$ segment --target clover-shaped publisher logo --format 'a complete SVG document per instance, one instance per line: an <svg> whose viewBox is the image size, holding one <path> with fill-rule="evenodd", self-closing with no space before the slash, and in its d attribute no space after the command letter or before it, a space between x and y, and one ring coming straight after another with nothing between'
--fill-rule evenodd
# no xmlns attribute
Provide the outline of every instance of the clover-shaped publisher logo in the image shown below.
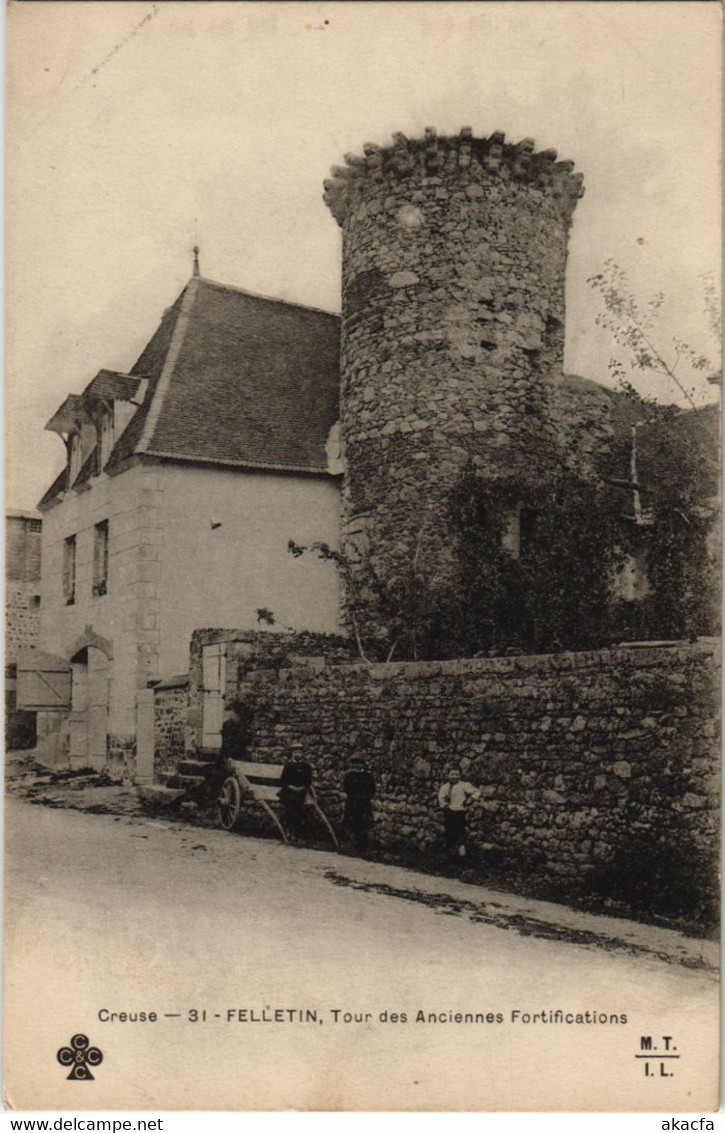
<svg viewBox="0 0 725 1133"><path fill-rule="evenodd" d="M100 1065L103 1060L103 1055L100 1049L89 1045L89 1038L82 1034L75 1034L70 1041L70 1045L62 1047L57 1051L57 1059L62 1066L71 1068L66 1080L95 1080L90 1068Z"/></svg>

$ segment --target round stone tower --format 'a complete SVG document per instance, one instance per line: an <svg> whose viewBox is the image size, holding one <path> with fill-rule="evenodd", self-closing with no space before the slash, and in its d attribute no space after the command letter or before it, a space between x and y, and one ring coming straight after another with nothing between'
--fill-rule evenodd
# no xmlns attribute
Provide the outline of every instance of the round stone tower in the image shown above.
<svg viewBox="0 0 725 1133"><path fill-rule="evenodd" d="M351 558L365 543L378 573L406 571L415 556L417 567L431 573L447 569L445 526L449 494L467 466L492 479L544 472L556 450L556 434L548 413L548 388L563 372L565 279L568 231L583 179L551 149L537 153L531 139L508 145L500 132L480 140L466 127L455 137L439 137L432 128L416 141L395 133L392 147L364 146L364 156L345 155L345 167L334 167L323 196L343 232L341 423L346 472L343 495L343 549Z"/></svg>

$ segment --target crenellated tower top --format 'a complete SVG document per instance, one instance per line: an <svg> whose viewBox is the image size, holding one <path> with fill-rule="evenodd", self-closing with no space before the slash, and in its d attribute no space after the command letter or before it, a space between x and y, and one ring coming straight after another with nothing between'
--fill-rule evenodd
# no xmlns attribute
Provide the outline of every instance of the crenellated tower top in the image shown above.
<svg viewBox="0 0 725 1133"><path fill-rule="evenodd" d="M577 201L584 193L583 174L574 172L574 162L557 160L557 150L549 149L536 152L534 140L526 138L514 144L506 142L504 133L496 132L485 138L474 138L471 127L463 127L457 136L439 136L434 128L427 127L422 139L409 140L403 133L393 133L393 145L385 147L372 143L364 144L364 156L344 154L345 166L332 166L330 179L324 182L324 199L338 223L342 226L351 208L363 192L366 181L381 182L392 178L405 179L413 176L464 175L461 179L476 183L493 178L522 182L532 186L559 202L563 218L569 222Z"/></svg>

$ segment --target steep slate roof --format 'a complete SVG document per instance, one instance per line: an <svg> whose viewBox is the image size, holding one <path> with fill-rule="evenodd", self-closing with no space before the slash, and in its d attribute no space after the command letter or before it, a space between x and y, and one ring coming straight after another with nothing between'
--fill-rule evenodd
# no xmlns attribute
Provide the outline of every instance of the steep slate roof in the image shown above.
<svg viewBox="0 0 725 1133"><path fill-rule="evenodd" d="M61 471L42 497L37 506L41 511L55 499L65 491L68 471L67 465Z"/></svg>
<svg viewBox="0 0 725 1133"><path fill-rule="evenodd" d="M115 371L101 369L85 391L85 396L101 400L116 399L132 400L138 392L140 380L129 375Z"/></svg>
<svg viewBox="0 0 725 1133"><path fill-rule="evenodd" d="M145 399L113 448L105 470L118 471L136 455L216 465L318 474L327 472L326 440L339 415L339 316L280 300L265 298L195 276L165 314L158 329L130 372L149 381ZM66 487L66 471L61 472L38 506L49 504ZM74 486L88 478L85 464Z"/></svg>
<svg viewBox="0 0 725 1133"><path fill-rule="evenodd" d="M74 482L74 488L79 488L90 481L97 471L97 457L95 447L87 456ZM41 499L38 505L40 510L64 491L67 485L68 466L66 465Z"/></svg>
<svg viewBox="0 0 725 1133"><path fill-rule="evenodd" d="M199 279L189 284L167 359L178 349L169 373L162 375L139 450L162 456L309 472L327 471L325 444L330 429L339 417L339 316L275 300L266 299Z"/></svg>

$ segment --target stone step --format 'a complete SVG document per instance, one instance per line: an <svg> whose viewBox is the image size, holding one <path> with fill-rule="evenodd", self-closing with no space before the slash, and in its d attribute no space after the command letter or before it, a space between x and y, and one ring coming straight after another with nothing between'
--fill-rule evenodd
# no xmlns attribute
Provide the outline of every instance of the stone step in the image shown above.
<svg viewBox="0 0 725 1133"><path fill-rule="evenodd" d="M137 788L138 797L142 802L154 805L172 805L184 796L185 792L185 788L173 788L160 784L150 784L146 785L139 785Z"/></svg>
<svg viewBox="0 0 725 1133"><path fill-rule="evenodd" d="M218 749L196 749L192 757L196 760L209 764L210 763L216 763L220 757L220 753Z"/></svg>
<svg viewBox="0 0 725 1133"><path fill-rule="evenodd" d="M185 776L204 776L209 769L215 765L210 761L203 761L199 759L185 759L180 761L177 767L177 774Z"/></svg>
<svg viewBox="0 0 725 1133"><path fill-rule="evenodd" d="M173 780L174 784L185 790L190 791L203 787L206 783L206 778L203 776L195 775L177 774Z"/></svg>

